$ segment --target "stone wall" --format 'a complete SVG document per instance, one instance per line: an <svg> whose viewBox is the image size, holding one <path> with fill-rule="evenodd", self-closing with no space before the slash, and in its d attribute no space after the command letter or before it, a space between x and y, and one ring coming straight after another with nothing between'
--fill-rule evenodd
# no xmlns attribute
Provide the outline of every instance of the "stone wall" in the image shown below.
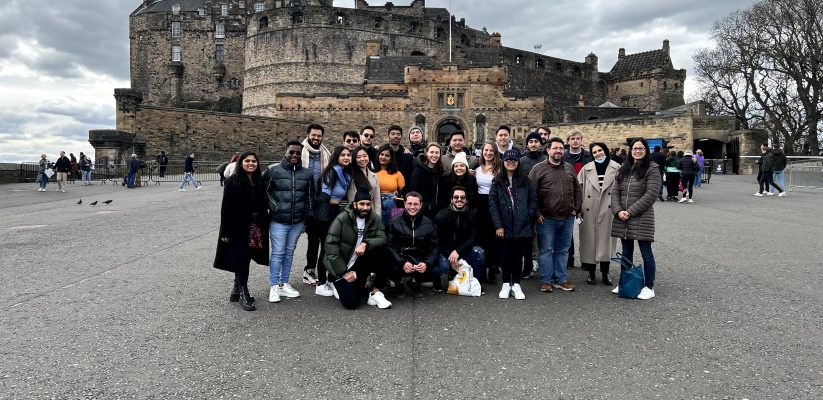
<svg viewBox="0 0 823 400"><path fill-rule="evenodd" d="M683 87L685 79L685 72L681 75L668 75L658 71L660 73L641 75L633 79L625 79L609 83L609 99L618 106L639 108L643 111L655 111L668 109L685 104Z"/></svg>
<svg viewBox="0 0 823 400"><path fill-rule="evenodd" d="M550 125L552 136L559 136L565 140L571 132L578 130L582 132L585 144L597 141L603 142L610 148L627 148L626 139L635 137L652 138L663 138L676 150L692 149L694 140L693 131L693 117L689 115L682 116L653 116L585 122L570 124Z"/></svg>

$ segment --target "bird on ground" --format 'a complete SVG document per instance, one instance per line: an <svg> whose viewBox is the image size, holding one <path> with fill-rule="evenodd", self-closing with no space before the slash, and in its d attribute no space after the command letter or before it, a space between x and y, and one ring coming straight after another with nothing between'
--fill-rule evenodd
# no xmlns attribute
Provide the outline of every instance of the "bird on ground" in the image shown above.
<svg viewBox="0 0 823 400"><path fill-rule="evenodd" d="M109 204L113 202L113 200L107 200L102 202L105 204Z"/></svg>
<svg viewBox="0 0 823 400"><path fill-rule="evenodd" d="M82 204L82 199L78 199L80 200L75 204L81 205L79 204Z"/></svg>
<svg viewBox="0 0 823 400"><path fill-rule="evenodd" d="M90 203L90 206L96 206L98 202L97 201L93 201L95 202Z"/></svg>

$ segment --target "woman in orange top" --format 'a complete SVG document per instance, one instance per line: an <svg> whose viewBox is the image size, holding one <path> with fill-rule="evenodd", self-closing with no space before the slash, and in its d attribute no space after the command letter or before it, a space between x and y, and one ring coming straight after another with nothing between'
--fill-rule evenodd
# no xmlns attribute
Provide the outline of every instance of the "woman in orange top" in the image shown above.
<svg viewBox="0 0 823 400"><path fill-rule="evenodd" d="M380 187L382 209L381 215L384 225L387 225L391 218L392 209L395 208L395 199L398 198L405 185L405 180L403 175L399 172L397 164L394 158L394 152L389 144L385 144L378 149L378 165L376 169L376 173Z"/></svg>

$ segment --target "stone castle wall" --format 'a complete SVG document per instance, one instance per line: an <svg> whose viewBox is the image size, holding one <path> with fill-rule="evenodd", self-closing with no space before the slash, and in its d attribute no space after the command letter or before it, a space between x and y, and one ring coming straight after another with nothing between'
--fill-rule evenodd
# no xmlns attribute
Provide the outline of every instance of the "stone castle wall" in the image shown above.
<svg viewBox="0 0 823 400"><path fill-rule="evenodd" d="M551 135L561 137L565 140L572 131L582 131L585 145L596 141L605 143L610 148L627 148L626 140L630 138L641 137L649 139L654 138L663 138L676 150L692 149L694 140L693 123L694 118L690 115L682 116L654 116L618 119L605 121L595 121L584 123L550 125Z"/></svg>
<svg viewBox="0 0 823 400"><path fill-rule="evenodd" d="M670 109L684 104L684 88L685 74L681 76L667 76L659 75L645 75L613 82L609 86L609 97L614 104L624 107L635 107L643 111L653 111Z"/></svg>

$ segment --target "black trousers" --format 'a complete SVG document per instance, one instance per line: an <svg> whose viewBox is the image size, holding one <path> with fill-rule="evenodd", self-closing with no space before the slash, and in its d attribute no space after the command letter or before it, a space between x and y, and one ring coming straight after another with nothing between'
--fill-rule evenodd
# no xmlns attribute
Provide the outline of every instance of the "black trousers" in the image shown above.
<svg viewBox="0 0 823 400"><path fill-rule="evenodd" d="M680 178L683 180L683 185L688 191L688 198L692 199L693 195L693 188L695 180L695 175L684 175Z"/></svg>
<svg viewBox="0 0 823 400"><path fill-rule="evenodd" d="M340 296L341 304L346 308L353 309L358 307L363 297L367 295L366 284L371 274L375 273L375 279L372 285L375 288L381 289L387 284L387 273L383 256L385 254L381 248L376 250L367 250L363 256L359 256L349 270L355 272L357 277L353 283L357 291L357 296ZM330 274L329 278L333 280L341 279L342 275L339 277Z"/></svg>
<svg viewBox="0 0 823 400"><path fill-rule="evenodd" d="M499 239L498 244L500 247L500 263L502 271L501 279L501 283L512 283L510 284L520 283L523 273L523 258L530 258L532 238L513 238L511 239Z"/></svg>
<svg viewBox="0 0 823 400"><path fill-rule="evenodd" d="M666 172L666 179L667 197L671 198L672 197L677 197L678 193L678 189L680 180L680 174L677 172Z"/></svg>
<svg viewBox="0 0 823 400"><path fill-rule="evenodd" d="M778 185L774 182L773 177L774 175L772 171L768 173L760 173L758 181L759 185L759 192L762 193L769 190L770 185L775 188L781 193L785 190Z"/></svg>
<svg viewBox="0 0 823 400"><path fill-rule="evenodd" d="M331 205L332 209L331 215L333 215L332 220L326 221L318 221L318 229L320 245L320 250L319 257L316 264L316 272L319 284L325 284L327 281L327 272L323 260L325 257L325 241L333 219L335 217L343 210L339 205Z"/></svg>
<svg viewBox="0 0 823 400"><path fill-rule="evenodd" d="M318 252L320 251L321 241L321 225L320 221L313 217L310 216L305 219L305 230L307 237L307 246L306 257L307 263L304 270L315 269L317 268L318 260Z"/></svg>

